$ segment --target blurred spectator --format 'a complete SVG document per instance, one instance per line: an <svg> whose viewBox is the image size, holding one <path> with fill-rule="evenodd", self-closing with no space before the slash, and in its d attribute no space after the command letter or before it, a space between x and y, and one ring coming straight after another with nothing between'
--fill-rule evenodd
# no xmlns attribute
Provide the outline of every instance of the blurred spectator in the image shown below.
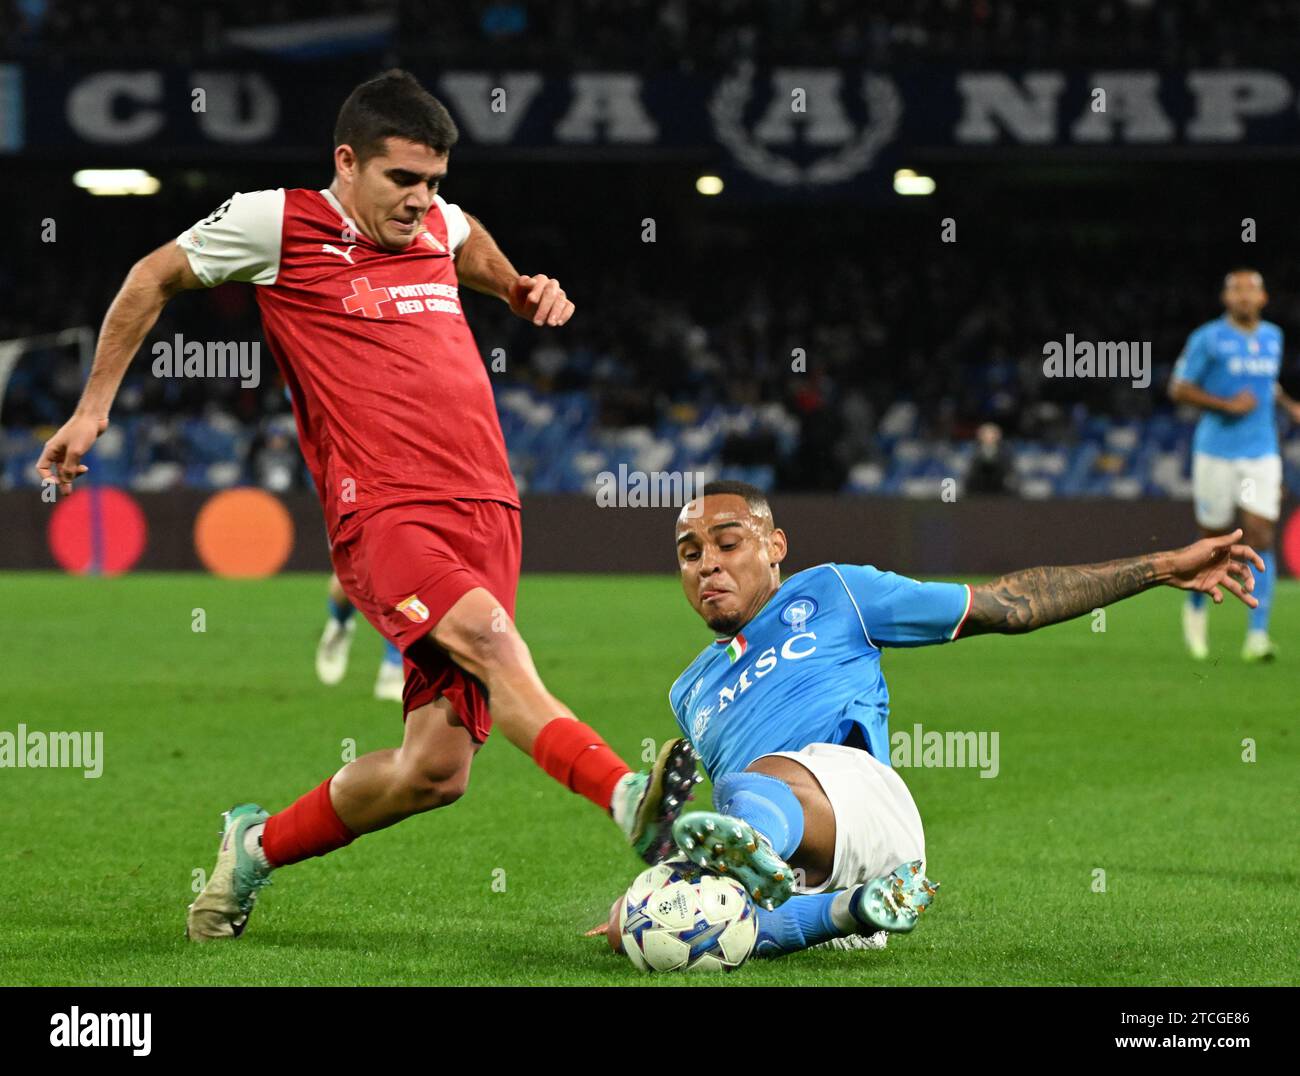
<svg viewBox="0 0 1300 1076"><path fill-rule="evenodd" d="M1014 465L1010 452L1003 439L1001 427L988 421L977 428L975 452L965 478L964 491L970 494L982 494L1001 495L1014 492L1015 480Z"/></svg>
<svg viewBox="0 0 1300 1076"><path fill-rule="evenodd" d="M302 465L297 446L296 432L292 420L286 416L267 424L264 441L252 451L254 479L256 484L277 493L286 492L298 486L297 476L301 473Z"/></svg>
<svg viewBox="0 0 1300 1076"><path fill-rule="evenodd" d="M880 0L868 6L857 0L819 0L815 3L739 0L708 4L673 0L498 0L279 0L269 5L249 5L240 0L119 0L111 5L74 0L6 0L14 15L0 20L0 52L21 55L40 47L55 47L61 56L112 57L157 55L214 58L232 51L225 31L305 20L394 11L400 28L399 59L463 62L491 47L491 65L499 69L524 64L694 70L729 67L742 57L771 63L906 64L923 62L1018 63L1140 62L1192 66L1241 64L1243 57L1289 63L1300 25L1296 4L1272 2L1238 5L1226 19L1218 5L1199 0L1102 0L1086 4L1047 3L1042 0Z"/></svg>

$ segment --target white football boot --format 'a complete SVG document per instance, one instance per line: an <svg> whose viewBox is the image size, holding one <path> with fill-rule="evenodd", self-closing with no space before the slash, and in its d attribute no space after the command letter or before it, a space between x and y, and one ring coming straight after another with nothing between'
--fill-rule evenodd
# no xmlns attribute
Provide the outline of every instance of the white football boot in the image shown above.
<svg viewBox="0 0 1300 1076"><path fill-rule="evenodd" d="M350 650L356 626L354 617L343 623L330 616L318 643L315 660L316 672L321 683L331 686L336 685L343 679L347 669Z"/></svg>
<svg viewBox="0 0 1300 1076"><path fill-rule="evenodd" d="M379 700L387 701L402 702L405 682L405 672L403 663L383 660L380 665L373 691L374 697Z"/></svg>
<svg viewBox="0 0 1300 1076"><path fill-rule="evenodd" d="M889 935L886 931L880 930L870 934L851 934L846 936L833 938L810 947L811 949L858 950L879 951L885 949Z"/></svg>
<svg viewBox="0 0 1300 1076"><path fill-rule="evenodd" d="M1197 661L1205 661L1208 657L1208 603L1202 604L1198 609L1189 602L1184 600L1182 611L1182 624L1184 640L1190 655Z"/></svg>
<svg viewBox="0 0 1300 1076"><path fill-rule="evenodd" d="M1244 660L1251 663L1268 662L1275 660L1277 653L1275 645L1270 638L1266 630L1252 629L1247 632L1241 655Z"/></svg>

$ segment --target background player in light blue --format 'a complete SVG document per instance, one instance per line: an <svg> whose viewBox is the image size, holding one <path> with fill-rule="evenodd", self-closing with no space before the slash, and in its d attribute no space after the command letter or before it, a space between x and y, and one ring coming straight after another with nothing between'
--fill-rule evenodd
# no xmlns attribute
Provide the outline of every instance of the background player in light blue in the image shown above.
<svg viewBox="0 0 1300 1076"><path fill-rule="evenodd" d="M1300 423L1300 405L1280 389L1278 377L1283 351L1282 330L1259 316L1269 300L1261 274L1252 269L1237 269L1226 275L1221 296L1226 314L1197 328L1190 336L1173 372L1168 394L1176 401L1202 409L1193 440L1193 484L1196 519L1204 535L1220 535L1234 528L1234 513L1239 511L1245 543L1259 551L1267 567L1256 589L1259 605L1251 610L1242 655L1248 661L1270 661L1277 653L1268 633L1275 574L1275 530L1281 507L1282 463L1278 448L1275 403L1279 403ZM1200 661L1208 656L1207 610L1204 593L1192 592L1183 607L1183 634L1190 653Z"/></svg>
<svg viewBox="0 0 1300 1076"><path fill-rule="evenodd" d="M1198 542L1183 549L1082 566L1031 568L979 585L918 581L870 567L826 563L781 580L788 545L762 492L741 483L713 483L677 518L676 539L681 582L688 601L717 637L674 682L669 698L678 723L695 746L714 782L714 811L684 814L673 827L675 841L698 866L737 878L762 906L758 953L775 956L816 944L911 930L935 889L925 877L924 836L919 813L903 780L889 767L888 696L880 667L882 647L935 644L979 633L1019 634L1081 615L1160 584L1211 593L1220 602L1223 588L1254 607L1252 566L1263 568L1262 560L1234 534ZM605 934L618 946L617 902Z"/></svg>
<svg viewBox="0 0 1300 1076"><path fill-rule="evenodd" d="M315 662L318 679L324 684L332 686L341 682L346 673L356 624L354 607L345 594L336 576L332 574L328 586L328 619L317 646ZM405 675L402 653L385 638L383 654L373 690L374 697L381 700L401 702L403 698Z"/></svg>

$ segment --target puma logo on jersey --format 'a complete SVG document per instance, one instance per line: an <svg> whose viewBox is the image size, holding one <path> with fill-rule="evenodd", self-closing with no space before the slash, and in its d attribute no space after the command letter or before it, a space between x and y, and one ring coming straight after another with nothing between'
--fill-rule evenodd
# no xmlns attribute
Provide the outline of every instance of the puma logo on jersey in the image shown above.
<svg viewBox="0 0 1300 1076"><path fill-rule="evenodd" d="M351 251L355 248L355 244L349 246L343 251L331 244L322 244L322 251L339 255L345 259L349 264L354 264L351 255Z"/></svg>

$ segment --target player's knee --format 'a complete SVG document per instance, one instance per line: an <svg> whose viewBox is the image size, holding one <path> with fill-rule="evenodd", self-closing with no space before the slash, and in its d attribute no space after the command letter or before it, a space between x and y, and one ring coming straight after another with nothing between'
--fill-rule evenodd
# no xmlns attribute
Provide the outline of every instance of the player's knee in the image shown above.
<svg viewBox="0 0 1300 1076"><path fill-rule="evenodd" d="M435 760L412 758L403 760L398 779L414 811L424 811L444 807L456 802L467 791L470 769L465 765L451 765Z"/></svg>
<svg viewBox="0 0 1300 1076"><path fill-rule="evenodd" d="M457 801L466 792L468 784L468 773L446 776L417 770L407 775L406 790L415 810L420 811L431 810L447 806Z"/></svg>
<svg viewBox="0 0 1300 1076"><path fill-rule="evenodd" d="M502 611L501 616L458 626L443 639L437 639L460 663L479 675L508 669L527 662L527 649L510 618Z"/></svg>
<svg viewBox="0 0 1300 1076"><path fill-rule="evenodd" d="M1275 529L1272 523L1264 521L1256 521L1246 524L1243 528L1243 539L1245 543L1258 551L1265 551L1272 548L1275 537Z"/></svg>

